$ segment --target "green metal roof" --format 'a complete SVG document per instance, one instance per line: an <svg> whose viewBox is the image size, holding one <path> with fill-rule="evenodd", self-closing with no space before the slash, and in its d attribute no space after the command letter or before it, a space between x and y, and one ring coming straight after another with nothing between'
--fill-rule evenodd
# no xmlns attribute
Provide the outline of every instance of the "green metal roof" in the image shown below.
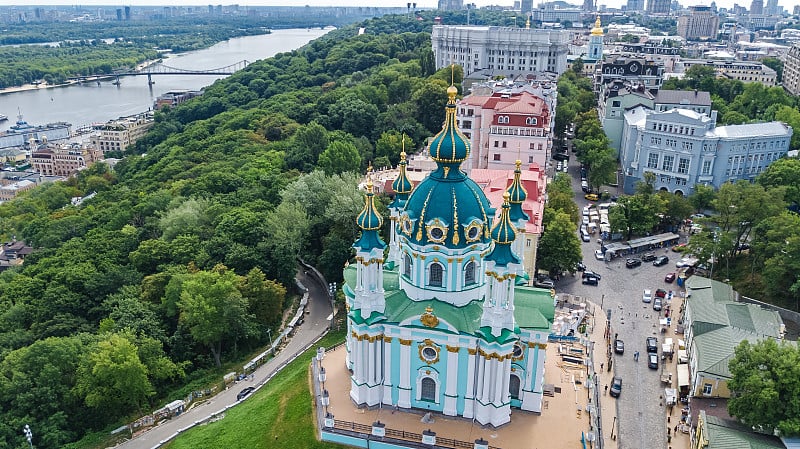
<svg viewBox="0 0 800 449"><path fill-rule="evenodd" d="M725 420L701 412L703 415L704 426L709 444L705 449L785 449L785 446L780 439L774 436L756 433L742 425L733 421Z"/></svg>
<svg viewBox="0 0 800 449"><path fill-rule="evenodd" d="M431 307L435 316L456 328L460 334L479 335L480 321L483 309L483 300L473 301L463 306L459 307L437 299L413 301L399 287L399 273L394 270L384 270L384 288L386 297L385 322L397 324L425 313L427 307ZM549 332L553 321L555 311L554 302L549 290L524 286L515 286L515 321L519 328ZM355 263L344 269L345 288L351 296L353 291L349 286L355 285L356 269ZM375 315L366 319L355 311L351 311L356 321L373 323L384 319Z"/></svg>

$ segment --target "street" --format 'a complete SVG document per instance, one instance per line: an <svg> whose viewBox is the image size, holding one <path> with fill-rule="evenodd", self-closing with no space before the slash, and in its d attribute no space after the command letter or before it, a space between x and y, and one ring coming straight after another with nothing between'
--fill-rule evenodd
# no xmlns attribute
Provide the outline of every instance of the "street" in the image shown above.
<svg viewBox="0 0 800 449"><path fill-rule="evenodd" d="M676 254L664 248L653 251L657 256L666 255L671 259L665 266L654 267L651 262L643 262L641 266L634 268L626 268L624 259L617 258L609 262L594 259L594 251L600 248L596 232L589 242L581 242L583 261L588 270L594 271L602 276L598 286L582 285L580 271L574 277L566 275L556 283L556 292L585 297L611 313L611 344L616 334L625 344L624 354L612 354L612 372L623 379L623 387L617 402L617 416L619 420L619 436L617 441L620 448L666 447L667 438L665 410L663 404L664 386L660 381L661 366L657 369L648 369L646 338L652 336L658 338L660 344L663 340L658 321L664 314L653 310L652 303L644 303L642 299L643 289L650 289L654 294L656 289L673 290L677 296L678 285L664 282L664 275L675 270ZM580 185L580 165L575 161L571 161L569 169L579 210L591 202L584 200ZM605 357L604 342L598 340L595 347L596 364L605 361L603 369L607 370L609 365ZM634 354L638 350L639 360L634 362ZM665 335L677 341L676 335ZM606 326L598 322L598 326Z"/></svg>
<svg viewBox="0 0 800 449"><path fill-rule="evenodd" d="M311 277L305 274L301 268L296 276L304 286L309 289L309 305L310 313L306 314L305 321L295 332L286 345L271 359L256 369L252 381L241 381L234 384L229 388L217 394L207 401L118 446L125 449L149 449L155 446L161 441L165 440L179 430L188 426L237 401L237 395L243 388L260 384L295 354L309 344L326 331L329 325L328 318L331 314L331 306L326 285L322 286Z"/></svg>

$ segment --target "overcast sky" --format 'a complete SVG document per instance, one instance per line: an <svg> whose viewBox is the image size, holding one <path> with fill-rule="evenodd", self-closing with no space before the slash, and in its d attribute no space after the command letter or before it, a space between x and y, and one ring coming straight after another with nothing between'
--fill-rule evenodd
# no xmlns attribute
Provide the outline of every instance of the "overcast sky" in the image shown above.
<svg viewBox="0 0 800 449"><path fill-rule="evenodd" d="M122 0L118 1L100 0L42 0L41 3L55 5L76 5L89 6L104 5L117 7L122 6L207 6L208 4L221 5L237 4L241 6L303 6L307 5L318 6L392 6L405 7L406 1L391 0L379 2L372 0L236 0L210 0L203 2L196 0ZM464 3L474 3L479 7L491 4L512 5L514 0L464 0ZM732 7L735 2L749 9L751 0L716 0L717 7ZM0 5L30 5L40 3L35 0L0 0ZM604 4L610 7L618 7L627 2L627 0L597 0L597 4ZM703 4L709 5L712 0L680 0L684 6ZM436 7L438 0L416 0L418 7ZM790 11L795 4L800 4L800 0L779 0L779 4ZM580 5L583 1L573 0L566 0L573 4ZM540 4L540 0L534 0L534 4ZM767 4L766 0L762 3Z"/></svg>

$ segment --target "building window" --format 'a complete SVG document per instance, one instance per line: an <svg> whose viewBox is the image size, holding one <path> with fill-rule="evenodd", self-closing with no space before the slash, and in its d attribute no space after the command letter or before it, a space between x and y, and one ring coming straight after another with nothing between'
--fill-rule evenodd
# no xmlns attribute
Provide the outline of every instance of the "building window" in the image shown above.
<svg viewBox="0 0 800 449"><path fill-rule="evenodd" d="M680 158L679 160L678 173L680 173L684 174L688 173L689 165L689 159L684 158Z"/></svg>
<svg viewBox="0 0 800 449"><path fill-rule="evenodd" d="M705 160L703 161L702 174L705 175L709 175L711 170L711 160Z"/></svg>
<svg viewBox="0 0 800 449"><path fill-rule="evenodd" d="M533 163L534 161L534 156L529 156L528 159L528 163Z"/></svg>
<svg viewBox="0 0 800 449"><path fill-rule="evenodd" d="M537 119L534 117L529 117L527 118L526 119L526 124L531 125L537 125Z"/></svg>
<svg viewBox="0 0 800 449"><path fill-rule="evenodd" d="M436 383L431 377L426 377L421 380L421 400L424 401L435 402L436 387Z"/></svg>
<svg viewBox="0 0 800 449"><path fill-rule="evenodd" d="M475 265L476 265L474 261L470 261L465 267L465 271L464 280L465 286L467 286L475 284Z"/></svg>
<svg viewBox="0 0 800 449"><path fill-rule="evenodd" d="M500 161L501 159L501 155L499 153L495 153L494 155L493 153L493 160L496 161Z"/></svg>
<svg viewBox="0 0 800 449"><path fill-rule="evenodd" d="M496 149L499 145L499 141L494 141L494 146Z"/></svg>
<svg viewBox="0 0 800 449"><path fill-rule="evenodd" d="M411 258L408 254L404 254L404 275L409 278L411 278L412 266L412 262Z"/></svg>
<svg viewBox="0 0 800 449"><path fill-rule="evenodd" d="M509 384L509 392L512 399L519 399L520 383L520 379L516 374L511 374Z"/></svg>
<svg viewBox="0 0 800 449"><path fill-rule="evenodd" d="M507 146L507 142L505 141L503 141L501 146L502 148L506 148Z"/></svg>
<svg viewBox="0 0 800 449"><path fill-rule="evenodd" d="M712 393L712 384L706 383L703 386L703 394L706 395L711 395Z"/></svg>
<svg viewBox="0 0 800 449"><path fill-rule="evenodd" d="M612 107L620 107L621 105L621 101L619 100L615 100L613 101L612 102Z"/></svg>
<svg viewBox="0 0 800 449"><path fill-rule="evenodd" d="M659 155L656 153L650 153L648 156L648 168L651 168L655 169L658 167Z"/></svg>
<svg viewBox="0 0 800 449"><path fill-rule="evenodd" d="M430 265L429 270L429 280L428 285L436 287L442 287L443 283L443 272L444 270L441 264L435 262Z"/></svg>
<svg viewBox="0 0 800 449"><path fill-rule="evenodd" d="M673 166L674 156L669 155L665 155L665 156L662 163L662 170L665 171L671 171L673 170Z"/></svg>
<svg viewBox="0 0 800 449"><path fill-rule="evenodd" d="M467 129L471 129L472 123L471 121L464 121L462 125L462 128Z"/></svg>

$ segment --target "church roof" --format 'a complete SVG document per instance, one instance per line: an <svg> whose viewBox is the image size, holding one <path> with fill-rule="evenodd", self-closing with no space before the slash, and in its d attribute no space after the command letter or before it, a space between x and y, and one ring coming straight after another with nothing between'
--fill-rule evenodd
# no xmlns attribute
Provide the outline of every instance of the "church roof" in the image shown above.
<svg viewBox="0 0 800 449"><path fill-rule="evenodd" d="M398 324L425 313L427 307L431 307L435 316L458 329L459 334L478 335L483 307L483 300L473 301L464 306L460 307L436 299L421 301L412 301L399 287L399 273L395 270L384 270L384 289L386 294L385 323ZM554 318L555 311L554 302L549 290L524 286L515 286L515 304L514 317L518 328L549 332ZM355 285L356 277L356 264L350 264L344 271L345 286L353 295L351 286ZM355 317L357 321L368 322L375 320L379 315L364 318L359 315Z"/></svg>

